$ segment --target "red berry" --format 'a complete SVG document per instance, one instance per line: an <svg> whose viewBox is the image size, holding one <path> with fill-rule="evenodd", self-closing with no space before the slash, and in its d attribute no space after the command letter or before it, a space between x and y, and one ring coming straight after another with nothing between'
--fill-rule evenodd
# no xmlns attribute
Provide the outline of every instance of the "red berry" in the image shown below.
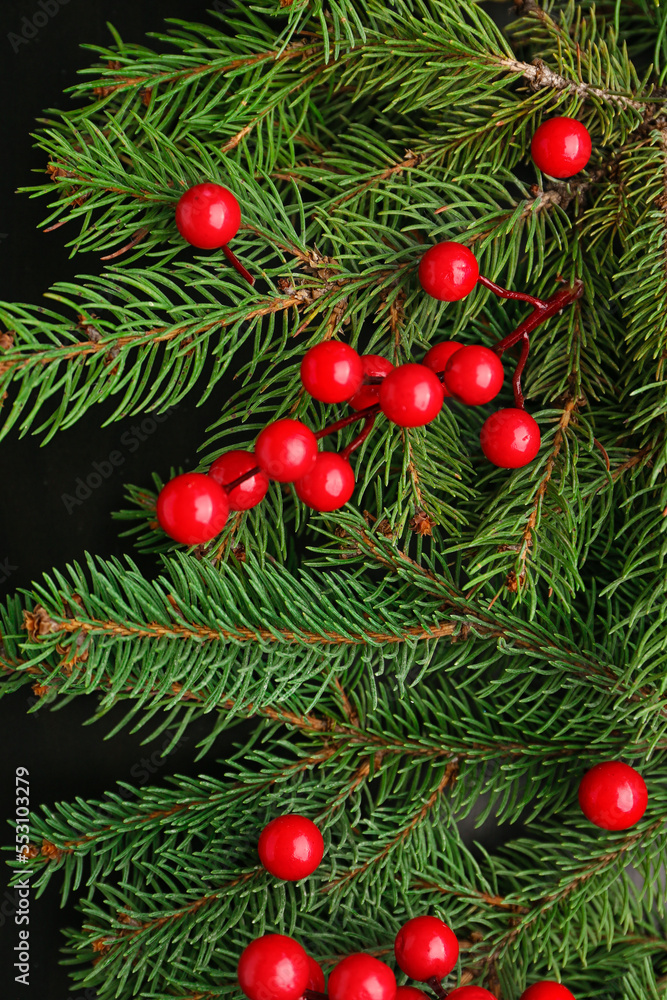
<svg viewBox="0 0 667 1000"><path fill-rule="evenodd" d="M362 385L347 402L356 412L378 403L380 384ZM364 375L377 378L384 378L395 366L386 358L376 355L361 355L361 359Z"/></svg>
<svg viewBox="0 0 667 1000"><path fill-rule="evenodd" d="M355 476L349 461L337 453L331 452L319 452L312 470L294 483L297 496L310 507L321 512L327 512L339 509L348 502L355 488Z"/></svg>
<svg viewBox="0 0 667 1000"><path fill-rule="evenodd" d="M460 342L452 341L447 341L433 345L425 355L422 363L436 373L444 373L447 363L452 355L463 346ZM450 393L445 385L443 385L444 395L449 398Z"/></svg>
<svg viewBox="0 0 667 1000"><path fill-rule="evenodd" d="M220 248L227 243L237 234L241 221L240 205L232 192L220 185L213 183L202 183L192 187L181 196L176 207L176 226L183 237L193 246L204 249Z"/></svg>
<svg viewBox="0 0 667 1000"><path fill-rule="evenodd" d="M290 881L295 881L311 875L319 865L323 857L324 845L322 836L316 825L308 818L299 814L285 814L274 819L265 826L260 835L258 843L258 851L261 863L270 873L278 878Z"/></svg>
<svg viewBox="0 0 667 1000"><path fill-rule="evenodd" d="M225 491L207 475L199 473L186 473L175 477L162 488L157 500L157 519L162 529L174 540L189 545L199 544L209 541L217 536L227 521L229 510L229 503Z"/></svg>
<svg viewBox="0 0 667 1000"><path fill-rule="evenodd" d="M319 401L327 403L338 403L349 399L361 385L363 374L362 360L355 349L344 343L330 340L321 342L308 350L304 356L301 365L301 379L304 387L311 396Z"/></svg>
<svg viewBox="0 0 667 1000"><path fill-rule="evenodd" d="M454 352L447 363L444 376L445 385L450 394L460 401L469 405L480 405L490 402L500 391L504 378L504 372L501 360L495 352L481 345L468 345Z"/></svg>
<svg viewBox="0 0 667 1000"><path fill-rule="evenodd" d="M411 363L398 366L387 374L380 386L379 400L382 411L389 419L400 426L411 427L424 425L435 419L441 409L444 398L443 386L433 371L424 365Z"/></svg>
<svg viewBox="0 0 667 1000"><path fill-rule="evenodd" d="M578 795L580 806L586 818L599 827L609 830L623 830L635 825L641 818L646 810L648 799L647 787L642 777L635 769L620 761L606 761L596 765L585 774L580 784Z"/></svg>
<svg viewBox="0 0 667 1000"><path fill-rule="evenodd" d="M480 442L483 453L494 464L503 468L518 468L529 464L536 456L539 450L541 439L539 427L534 419L522 409L514 408L505 408L492 413L483 424L480 433Z"/></svg>
<svg viewBox="0 0 667 1000"><path fill-rule="evenodd" d="M317 440L313 432L300 421L287 418L268 424L259 434L255 448L257 463L267 474L272 479L282 482L292 482L306 475L314 466L317 455Z"/></svg>
<svg viewBox="0 0 667 1000"><path fill-rule="evenodd" d="M324 973L320 965L310 956L308 956L309 972L309 976L306 988L321 993L325 992L325 978Z"/></svg>
<svg viewBox="0 0 667 1000"><path fill-rule="evenodd" d="M479 277L479 267L474 254L465 245L452 241L446 241L435 245L427 250L421 258L418 271L418 278L424 291L438 300L455 301L463 298L469 294L475 286Z"/></svg>
<svg viewBox="0 0 667 1000"><path fill-rule="evenodd" d="M252 941L241 954L237 970L239 984L243 993L251 1000L298 1000L307 987L309 972L308 957L300 944L290 937L278 934L267 934Z"/></svg>
<svg viewBox="0 0 667 1000"><path fill-rule="evenodd" d="M561 984L553 981L542 981L527 988L521 996L519 1000L575 1000L573 994L565 987Z"/></svg>
<svg viewBox="0 0 667 1000"><path fill-rule="evenodd" d="M395 1000L397 987L394 974L388 966L372 956L362 953L354 953L341 960L329 976L328 991L329 1000Z"/></svg>
<svg viewBox="0 0 667 1000"><path fill-rule="evenodd" d="M531 155L539 169L550 176L557 178L567 178L576 174L586 166L590 158L592 149L591 137L586 127L578 119L562 116L545 120L535 132L531 144Z"/></svg>
<svg viewBox="0 0 667 1000"><path fill-rule="evenodd" d="M481 986L467 985L458 988L447 994L447 1000L496 1000L496 996Z"/></svg>
<svg viewBox="0 0 667 1000"><path fill-rule="evenodd" d="M428 1000L427 995L422 991L412 986L404 985L397 988L395 1000Z"/></svg>
<svg viewBox="0 0 667 1000"><path fill-rule="evenodd" d="M394 948L397 964L410 978L424 982L434 977L440 980L449 974L456 964L459 952L458 940L452 930L439 918L432 916L420 916L408 920L401 928L396 936Z"/></svg>
<svg viewBox="0 0 667 1000"><path fill-rule="evenodd" d="M257 466L258 462L254 453L246 450L232 450L222 455L212 463L208 475L223 487ZM269 484L269 480L265 472L260 471L244 481L227 493L230 509L236 511L249 509L257 505L265 497Z"/></svg>

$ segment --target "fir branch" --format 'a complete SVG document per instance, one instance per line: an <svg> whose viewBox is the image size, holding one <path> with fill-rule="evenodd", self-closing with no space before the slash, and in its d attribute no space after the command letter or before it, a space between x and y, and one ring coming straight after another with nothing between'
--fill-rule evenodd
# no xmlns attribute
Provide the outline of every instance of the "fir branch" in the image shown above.
<svg viewBox="0 0 667 1000"><path fill-rule="evenodd" d="M380 863L385 863L392 851L403 846L418 826L426 820L430 813L437 805L444 791L455 783L459 769L459 762L455 758L445 766L441 777L437 785L415 813L400 827L398 831L381 849L370 857L361 865L336 877L329 882L326 887L327 892L335 892L343 888L348 889L350 884L361 878L369 872L376 874Z"/></svg>
<svg viewBox="0 0 667 1000"><path fill-rule="evenodd" d="M571 418L581 401L574 398L569 398L565 402L561 417L558 424L544 473L535 492L533 506L523 531L517 558L518 573L515 569L514 583L519 590L522 586L525 578L526 566L530 551L533 546L533 535L538 519L541 504L545 495ZM506 585L511 589L511 583L509 579Z"/></svg>
<svg viewBox="0 0 667 1000"><path fill-rule="evenodd" d="M105 852L113 851L118 834L134 837L135 861L140 859L138 836L150 823L150 829L144 834L150 847L156 826L174 830L174 817L185 831L188 825L197 821L197 812L208 814L213 809L227 810L233 802L255 797L262 791L283 780L320 765L326 764L338 751L332 747L324 745L317 751L283 764L260 782L249 786L238 780L231 787L205 795L183 797L183 792L178 790L179 799L171 805L155 808L155 800L164 797L164 790L147 790L148 801L145 808L141 799L112 822L102 822L103 811L117 810L118 795L114 792L107 803L101 803L94 831L71 838L56 835L56 830L43 823L44 831L40 847L35 843L29 844L28 855L37 871L48 868L60 869L70 854L79 857L84 853L95 855L98 862ZM43 874L36 884L40 886L43 882ZM132 791L139 796L137 789Z"/></svg>
<svg viewBox="0 0 667 1000"><path fill-rule="evenodd" d="M165 625L154 623L127 624L112 620L82 619L76 616L62 621L55 621L39 603L30 611L25 611L25 626L33 642L38 636L36 621L47 624L52 637L60 638L69 633L85 635L105 635L121 638L144 638L184 640L194 640L198 642L232 642L240 644L252 642L310 645L361 645L371 643L384 644L436 639L454 634L456 626L448 621L430 627L407 626L401 633L364 631L359 633L341 634L324 630L318 633L301 630L297 632L288 629L250 628L240 625L230 629L213 629L193 624L183 625L175 621Z"/></svg>
<svg viewBox="0 0 667 1000"><path fill-rule="evenodd" d="M92 940L92 947L94 951L102 951L106 956L112 948L123 949L127 947L130 942L134 943L137 938L144 934L151 934L159 930L166 924L172 925L184 918L188 918L196 914L198 910L222 898L231 889L257 878L263 870L259 868L254 871L245 873L220 886L215 892L205 894L193 900L187 907L143 921L136 927L137 919L131 918L132 926L121 927L115 934L108 934Z"/></svg>
<svg viewBox="0 0 667 1000"><path fill-rule="evenodd" d="M661 819L638 831L624 835L617 847L612 850L598 852L584 865L570 872L559 880L558 888L553 892L544 895L539 899L526 911L522 912L482 960L486 964L495 963L525 935L528 928L548 918L551 908L563 905L571 895L579 891L595 893L599 890L592 886L588 889L588 882L603 872L616 871L620 862L627 861L627 856L640 845L646 844L659 830L664 828L664 821Z"/></svg>
<svg viewBox="0 0 667 1000"><path fill-rule="evenodd" d="M512 646L518 651L545 658L552 665L557 661L568 669L594 683L600 680L604 690L610 682L616 691L631 703L651 702L657 714L667 721L667 704L658 693L658 688L646 684L639 686L620 677L618 668L608 661L604 651L599 659L586 654L581 646L565 643L548 623L553 616L554 609L550 607L545 616L545 627L514 618L510 627L508 614L504 612L497 617L456 591L444 578L421 566L403 552L390 545L381 537L358 527L348 526L347 530L362 548L379 564L395 572L399 578L411 580L421 589L435 596L439 594L452 609L452 618L461 621L461 632L456 637L457 642L476 636L491 639L511 640Z"/></svg>
<svg viewBox="0 0 667 1000"><path fill-rule="evenodd" d="M99 84L91 88L92 94L97 97L105 98L126 90L143 90L164 84L183 83L189 84L193 78L206 74L216 75L227 74L234 70L254 67L263 62L275 63L293 59L308 60L312 55L321 53L321 46L313 45L307 46L300 40L283 49L256 53L240 58L225 61L225 56L219 57L224 61L213 60L176 71L145 72L139 75L129 76L113 63L109 67L104 79L111 79L111 83Z"/></svg>
<svg viewBox="0 0 667 1000"><path fill-rule="evenodd" d="M508 900L501 896L479 891L462 892L445 885L417 878L412 886L416 889L446 895L451 895L466 899L471 899L486 906L503 910L508 910L514 913L529 913L528 907Z"/></svg>
<svg viewBox="0 0 667 1000"><path fill-rule="evenodd" d="M579 82L573 81L552 70L540 59L531 64L512 59L498 59L496 63L510 73L522 76L536 90L547 88L553 91L559 91L583 101L591 98L614 105L620 109L630 109L641 113L647 119L655 114L656 103L649 103L650 97L639 100L622 93L594 86L583 81Z"/></svg>
<svg viewBox="0 0 667 1000"><path fill-rule="evenodd" d="M416 153L407 148L402 159L343 194L331 203L330 208L334 209L353 198L356 198L370 189L387 180L401 177L404 171L420 166L428 159L424 154Z"/></svg>

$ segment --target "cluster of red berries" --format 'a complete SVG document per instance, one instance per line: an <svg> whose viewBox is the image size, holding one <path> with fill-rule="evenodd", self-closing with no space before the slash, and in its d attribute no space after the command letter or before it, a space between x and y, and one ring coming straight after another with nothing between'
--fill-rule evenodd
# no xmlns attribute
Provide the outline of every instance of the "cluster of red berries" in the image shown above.
<svg viewBox="0 0 667 1000"><path fill-rule="evenodd" d="M253 452L235 449L220 456L206 473L187 473L173 478L159 493L156 518L165 532L180 543L197 544L213 539L223 528L231 510L246 510L257 505L267 493L269 479L294 485L297 496L312 509L325 513L341 508L351 497L356 483L349 457L368 435L379 412L401 427L423 426L436 418L447 395L473 407L493 400L502 387L504 372L498 353L482 345L463 345L455 340L433 345L420 364L408 363L397 366L377 355L359 355L353 347L338 341L325 341L309 349L301 362L301 377L304 387L316 400L326 403L348 402L355 414L315 433L300 420L285 418L269 424L259 433ZM522 407L500 409L485 420L480 433L481 448L489 460L502 468L518 468L533 460L540 447L539 425ZM318 450L317 439L360 419L366 420L364 430L340 453ZM457 243L444 243L432 249L445 248L449 260L468 249Z"/></svg>
<svg viewBox="0 0 667 1000"><path fill-rule="evenodd" d="M326 994L323 968L293 938L278 934L268 934L252 941L241 954L237 971L240 987L249 1000L428 1000L427 994L413 986L397 986L394 973L388 965L366 953L354 953L340 960L331 973ZM453 931L440 918L424 915L410 919L400 929L394 941L394 954L397 965L409 978L425 984L442 1000L496 1000L487 989L475 985L464 985L445 994L440 982L453 971L459 956L459 943ZM581 809L591 822L607 830L625 830L640 820L646 808L648 797L645 783L637 771L623 762L608 761L596 765L583 776L578 792ZM308 877L317 869L323 857L324 843L319 829L309 818L299 814L286 814L275 818L264 827L257 843L261 863L270 873L281 879L292 881ZM562 984L552 981L541 981L527 988L519 1000L574 1000L572 993Z"/></svg>
<svg viewBox="0 0 667 1000"><path fill-rule="evenodd" d="M301 421L285 418L267 425L258 436L254 451L233 450L223 454L213 463L207 473L186 473L175 477L162 487L157 500L157 519L163 530L175 540L190 545L204 543L216 537L226 524L230 512L247 510L257 505L266 495L270 479L283 483L293 483L298 497L311 508L322 512L335 510L347 503L354 489L355 479L350 463L344 454L318 451L317 438L333 431L329 428L317 435Z"/></svg>
<svg viewBox="0 0 667 1000"><path fill-rule="evenodd" d="M238 980L242 991L250 1000L386 1000L428 1000L427 994L412 985L397 986L394 972L388 965L371 955L359 952L348 955L338 962L330 973L326 994L324 973L320 965L291 937L278 934L267 934L252 941L241 954L237 969ZM446 994L441 985L442 979L450 974L458 961L459 943L453 931L440 918L424 915L411 918L400 929L394 941L394 957L399 968L410 978L426 985L442 1000L495 1000L494 995L481 986L463 985ZM541 981L530 986L519 1000L576 1000L566 987L554 981Z"/></svg>
<svg viewBox="0 0 667 1000"><path fill-rule="evenodd" d="M347 422L367 418L366 427L342 453L318 451L317 439L345 424L344 420L316 434L301 421L285 418L265 426L256 440L254 452L233 449L214 461L207 474L188 473L175 477L161 490L157 504L158 522L170 537L187 544L198 544L214 538L224 527L230 511L251 509L265 497L270 479L284 483L293 482L297 496L310 507L323 513L338 509L351 499L356 480L348 457L366 437L378 412L402 427L417 427L431 422L439 413L446 395L470 405L480 405L494 398L502 386L504 371L498 355L485 346L448 341L431 347L422 364L410 363L396 366L378 355L361 355L344 342L326 341L311 348L302 359L301 374L303 385L315 399L327 403L348 402L356 414ZM540 432L535 420L523 410L510 408L498 411L485 421L480 436L483 451L492 462L506 468L515 468L533 460L540 446Z"/></svg>
<svg viewBox="0 0 667 1000"><path fill-rule="evenodd" d="M301 374L303 385L314 398L322 402L347 402L355 411L378 409L391 421L402 427L422 426L437 418L446 395L471 406L483 405L496 397L502 388L505 373L499 355L483 345L464 345L457 341L447 341L434 345L426 354L421 364L407 363L394 367L390 361L377 355L359 355L348 345L339 342L327 341L310 348L302 361ZM494 464L506 468L517 468L533 460L540 446L540 431L534 419L520 408L508 408L490 416L481 428L480 439L483 452ZM462 244L447 242L435 245L423 256L422 265L434 252L440 263L453 264L462 257L473 256Z"/></svg>
<svg viewBox="0 0 667 1000"><path fill-rule="evenodd" d="M520 468L533 460L540 449L539 425L524 409L520 378L528 355L528 333L581 294L580 286L557 293L546 301L506 290L480 275L477 260L469 247L447 240L424 252L417 275L424 292L442 301L456 301L468 295L478 283L502 297L528 301L534 312L492 350L482 345L463 345L452 340L432 347L421 364L410 363L394 367L388 360L375 355L361 356L345 343L328 341L309 349L301 364L302 383L315 399L327 403L347 402L366 422L364 429L342 453L318 452L317 439L353 421L340 421L316 434L300 421L285 419L269 424L258 436L254 453L243 450L228 451L215 461L207 474L187 473L166 484L157 501L157 522L169 536L184 544L200 544L214 538L223 528L231 510L246 510L257 505L266 494L269 479L293 484L300 499L316 511L328 512L341 508L352 496L356 480L348 457L369 434L378 411L403 428L426 425L438 415L446 395L473 406L489 403L500 391L504 377L501 354L520 342L522 352L513 377L515 406L499 410L487 418L480 433L481 450L492 463L503 468ZM191 245L204 249L222 248L230 262L251 284L255 281L227 246L242 224L239 203L231 191L215 183L201 183L184 192L176 205L176 226ZM575 119L560 117L543 122L533 137L531 152L538 167L555 177L568 177L585 166L592 150L587 128Z"/></svg>

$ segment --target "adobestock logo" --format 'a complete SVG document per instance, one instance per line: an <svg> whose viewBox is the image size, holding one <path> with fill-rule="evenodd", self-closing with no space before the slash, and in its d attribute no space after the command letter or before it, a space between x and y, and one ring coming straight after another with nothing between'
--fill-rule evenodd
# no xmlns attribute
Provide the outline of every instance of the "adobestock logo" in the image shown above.
<svg viewBox="0 0 667 1000"><path fill-rule="evenodd" d="M15 54L24 45L36 38L40 30L48 24L50 20L58 14L62 6L68 4L71 0L38 0L37 8L30 17L24 16L21 22L20 33L9 32L7 36L8 41Z"/></svg>
<svg viewBox="0 0 667 1000"><path fill-rule="evenodd" d="M18 570L18 566L11 564L9 558L6 558L0 561L0 584L6 583L14 573Z"/></svg>
<svg viewBox="0 0 667 1000"><path fill-rule="evenodd" d="M115 473L116 469L124 465L127 455L119 448L109 453L105 458L93 462L90 471L76 479L71 493L61 493L61 499L68 514L72 514L74 510L90 498L93 492ZM133 425L121 435L120 442L124 450L129 454L136 452L174 412L176 412L180 404L174 404L163 413L145 417L139 424Z"/></svg>

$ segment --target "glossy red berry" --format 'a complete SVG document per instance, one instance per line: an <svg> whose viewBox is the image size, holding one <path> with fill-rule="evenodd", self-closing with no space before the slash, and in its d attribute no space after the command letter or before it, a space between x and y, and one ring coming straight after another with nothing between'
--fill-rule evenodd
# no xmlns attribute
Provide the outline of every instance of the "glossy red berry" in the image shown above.
<svg viewBox="0 0 667 1000"><path fill-rule="evenodd" d="M309 973L308 957L302 947L291 937L278 934L267 934L252 941L243 951L238 964L237 973L241 991L251 1000L299 1000L307 986Z"/></svg>
<svg viewBox="0 0 667 1000"><path fill-rule="evenodd" d="M559 179L571 177L583 169L590 159L592 148L591 137L586 127L579 120L564 116L559 116L544 121L535 132L531 144L531 155L538 168L548 175Z"/></svg>
<svg viewBox="0 0 667 1000"><path fill-rule="evenodd" d="M383 378L395 368L392 362L382 356L374 355L361 355L361 359L364 376ZM378 403L380 384L362 385L357 391L347 402L356 412Z"/></svg>
<svg viewBox="0 0 667 1000"><path fill-rule="evenodd" d="M261 863L275 877L290 881L295 881L311 875L318 867L323 857L324 845L322 836L316 825L308 818L299 814L285 814L274 819L265 826L260 835L258 843L258 851Z"/></svg>
<svg viewBox="0 0 667 1000"><path fill-rule="evenodd" d="M229 503L225 491L207 475L199 473L186 473L175 477L162 488L157 500L157 519L162 529L174 540L189 545L199 544L209 541L217 536L227 521L229 510Z"/></svg>
<svg viewBox="0 0 667 1000"><path fill-rule="evenodd" d="M312 470L294 483L295 490L299 498L310 507L321 512L328 512L339 509L347 503L353 494L355 486L355 476L349 461L337 453L331 452L319 452Z"/></svg>
<svg viewBox="0 0 667 1000"><path fill-rule="evenodd" d="M503 468L518 468L527 465L535 458L539 451L541 439L539 427L534 419L526 411L516 408L505 408L497 411L490 415L484 423L480 433L480 442L483 453L494 464Z"/></svg>
<svg viewBox="0 0 667 1000"><path fill-rule="evenodd" d="M473 253L465 245L451 241L436 244L425 252L421 259L418 270L418 278L423 290L436 299L444 301L455 301L463 298L469 294L475 286L479 277L479 266Z"/></svg>
<svg viewBox="0 0 667 1000"><path fill-rule="evenodd" d="M452 355L463 346L460 342L452 341L445 341L432 346L425 356L422 363L436 373L443 373L449 360ZM446 386L443 384L444 394L447 398L451 395Z"/></svg>
<svg viewBox="0 0 667 1000"><path fill-rule="evenodd" d="M467 345L453 352L445 368L444 381L448 392L458 400L468 405L482 405L489 402L496 397L503 385L504 372L501 360L495 352L482 345Z"/></svg>
<svg viewBox="0 0 667 1000"><path fill-rule="evenodd" d="M309 976L306 988L321 993L325 993L325 978L324 973L320 965L310 956L308 956L309 972Z"/></svg>
<svg viewBox="0 0 667 1000"><path fill-rule="evenodd" d="M405 985L403 986L399 986L396 993L395 1000L430 1000L423 991L411 986Z"/></svg>
<svg viewBox="0 0 667 1000"><path fill-rule="evenodd" d="M380 386L379 401L382 412L393 422L401 426L408 427L422 426L432 421L440 412L444 398L443 386L433 371L424 365L411 363L398 366L387 375Z"/></svg>
<svg viewBox="0 0 667 1000"><path fill-rule="evenodd" d="M470 985L458 987L458 988L447 994L447 1000L496 1000L496 996L481 986Z"/></svg>
<svg viewBox="0 0 667 1000"><path fill-rule="evenodd" d="M231 191L221 185L209 182L196 185L184 192L176 205L176 226L183 237L193 246L204 249L212 249L219 248L226 244L236 235L241 223L241 216L239 203Z"/></svg>
<svg viewBox="0 0 667 1000"><path fill-rule="evenodd" d="M646 809L648 801L648 790L643 778L635 769L620 761L607 761L596 765L585 774L580 783L578 795L580 806L586 818L599 827L609 830L623 830L635 825L642 817Z"/></svg>
<svg viewBox="0 0 667 1000"><path fill-rule="evenodd" d="M250 471L258 465L254 452L243 450L233 450L223 454L213 462L207 474L223 488L245 473ZM227 493L230 509L236 511L249 509L257 505L265 497L269 484L269 479L265 472L260 470L254 475L245 480Z"/></svg>
<svg viewBox="0 0 667 1000"><path fill-rule="evenodd" d="M338 963L329 976L328 989L329 1000L395 1000L397 987L394 974L388 966L372 956L362 953L355 953L348 956Z"/></svg>
<svg viewBox="0 0 667 1000"><path fill-rule="evenodd" d="M542 981L527 988L521 996L519 1000L575 1000L573 994L563 985L554 981Z"/></svg>
<svg viewBox="0 0 667 1000"><path fill-rule="evenodd" d="M281 482L292 482L306 475L314 466L317 455L317 440L312 430L298 420L286 418L267 425L258 436L255 447L257 463L271 479Z"/></svg>
<svg viewBox="0 0 667 1000"><path fill-rule="evenodd" d="M316 400L327 403L338 403L349 399L360 387L363 376L363 367L361 358L357 351L346 343L329 340L315 345L307 351L302 360L300 369L302 383L307 392Z"/></svg>
<svg viewBox="0 0 667 1000"><path fill-rule="evenodd" d="M443 921L436 917L425 915L410 919L400 929L395 940L394 951L397 964L410 978L424 982L434 977L440 980L449 974L455 966L458 958L459 950L458 940L453 932Z"/></svg>

